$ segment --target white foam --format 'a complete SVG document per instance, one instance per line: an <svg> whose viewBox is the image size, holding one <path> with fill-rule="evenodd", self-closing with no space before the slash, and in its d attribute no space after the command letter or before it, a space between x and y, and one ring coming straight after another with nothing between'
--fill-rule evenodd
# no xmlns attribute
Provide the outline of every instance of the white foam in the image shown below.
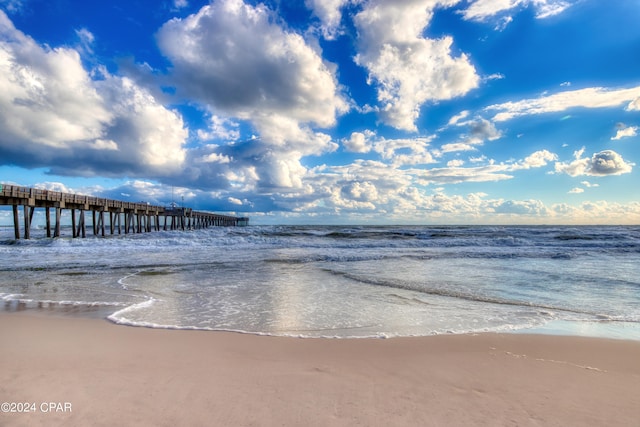
<svg viewBox="0 0 640 427"><path fill-rule="evenodd" d="M157 300L152 297L144 301L136 304L130 305L108 316L108 319L115 323L122 324L131 324L135 323L124 316L127 312L128 313L151 307Z"/></svg>
<svg viewBox="0 0 640 427"><path fill-rule="evenodd" d="M2 300L6 302L13 302L27 304L40 304L66 306L79 306L98 307L102 306L109 307L119 307L128 306L128 304L119 302L97 301L62 300L25 298L20 294L9 294L1 297Z"/></svg>

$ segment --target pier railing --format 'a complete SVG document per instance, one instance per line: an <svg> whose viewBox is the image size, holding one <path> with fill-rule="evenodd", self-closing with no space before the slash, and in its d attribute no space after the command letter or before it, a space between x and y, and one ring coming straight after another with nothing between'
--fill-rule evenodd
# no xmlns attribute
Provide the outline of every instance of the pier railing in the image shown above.
<svg viewBox="0 0 640 427"><path fill-rule="evenodd" d="M129 202L104 198L18 186L0 184L0 205L13 206L14 237L20 240L19 206L23 206L24 238L29 239L35 208L45 208L46 236L51 238L52 232L50 215L51 209L55 209L55 221L53 229L53 237L60 237L60 221L63 210L71 210L72 237L86 237L85 211L92 212L93 235L107 235L107 224L105 216L108 216L108 229L110 234L137 233L165 230L182 230L206 228L212 226L241 226L248 225L249 218L231 216L199 211L184 207L179 208L158 206L142 202Z"/></svg>

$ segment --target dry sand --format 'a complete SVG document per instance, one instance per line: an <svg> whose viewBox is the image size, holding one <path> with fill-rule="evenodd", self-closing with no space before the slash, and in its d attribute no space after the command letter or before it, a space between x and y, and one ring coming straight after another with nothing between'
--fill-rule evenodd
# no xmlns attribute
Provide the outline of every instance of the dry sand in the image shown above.
<svg viewBox="0 0 640 427"><path fill-rule="evenodd" d="M35 404L35 413L0 413L0 425L131 426L454 426L478 425L495 426L640 426L640 342L551 336L495 334L414 338L343 340L276 338L217 332L159 330L118 326L103 320L3 312L0 317L0 401Z"/></svg>

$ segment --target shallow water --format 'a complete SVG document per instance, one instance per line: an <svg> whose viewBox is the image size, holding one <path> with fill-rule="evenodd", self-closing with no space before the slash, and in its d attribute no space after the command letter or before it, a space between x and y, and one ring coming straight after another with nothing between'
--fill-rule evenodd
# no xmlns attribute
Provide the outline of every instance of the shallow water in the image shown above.
<svg viewBox="0 0 640 427"><path fill-rule="evenodd" d="M183 232L161 232L101 238L10 240L10 230L0 230L0 299L5 310L35 309L105 317L122 324L169 328L227 330L262 334L313 337L382 337L494 331L534 331L640 339L640 227L386 227L258 226L242 228L220 228Z"/></svg>

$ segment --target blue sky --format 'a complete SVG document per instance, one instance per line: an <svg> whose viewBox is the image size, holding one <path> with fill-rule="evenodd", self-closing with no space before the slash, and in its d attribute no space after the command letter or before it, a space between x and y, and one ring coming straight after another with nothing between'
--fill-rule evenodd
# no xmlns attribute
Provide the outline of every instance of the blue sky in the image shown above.
<svg viewBox="0 0 640 427"><path fill-rule="evenodd" d="M254 223L507 224L640 223L639 163L640 159L640 3L635 0L397 0L144 1L0 0L0 182L164 205L176 201L198 209L249 215Z"/></svg>

